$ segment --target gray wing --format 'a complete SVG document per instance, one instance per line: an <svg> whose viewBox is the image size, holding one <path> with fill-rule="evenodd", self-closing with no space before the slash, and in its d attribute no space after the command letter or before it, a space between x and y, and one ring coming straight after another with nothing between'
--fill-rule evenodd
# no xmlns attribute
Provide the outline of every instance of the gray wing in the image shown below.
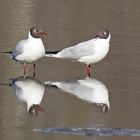
<svg viewBox="0 0 140 140"><path fill-rule="evenodd" d="M87 41L83 42L71 47L64 49L57 54L58 55L62 57L63 58L78 59L85 56L94 54L94 48L96 39L94 39Z"/></svg>
<svg viewBox="0 0 140 140"><path fill-rule="evenodd" d="M12 55L13 59L14 58L19 55L23 53L23 49L25 44L26 44L27 40L23 40L19 42L18 41L16 48L13 50Z"/></svg>

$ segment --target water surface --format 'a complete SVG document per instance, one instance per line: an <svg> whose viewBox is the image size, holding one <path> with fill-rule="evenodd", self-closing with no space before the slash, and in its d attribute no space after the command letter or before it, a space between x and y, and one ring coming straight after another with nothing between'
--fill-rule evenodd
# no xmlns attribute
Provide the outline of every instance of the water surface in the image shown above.
<svg viewBox="0 0 140 140"><path fill-rule="evenodd" d="M91 78L95 78L103 83L107 87L109 96L110 108L108 112L104 113L93 104L83 101L75 96L54 88L45 87L45 92L42 100L41 105L46 111L41 113L36 117L31 116L27 111L26 103L23 103L17 99L11 87L1 85L0 88L1 95L0 102L0 122L0 130L1 128L0 137L2 139L54 139L60 140L58 139L79 140L86 138L82 136L58 134L47 134L38 133L33 131L34 128L40 128L65 127L69 128L73 127L78 128L100 127L107 128L125 128L140 129L140 123L139 118L140 114L139 110L140 88L139 64L140 56L140 32L140 20L139 0L127 1L129 0L119 0L115 1L111 0L107 0L104 2L101 0L79 0L75 1L65 0L58 0L54 1L44 0L27 0L23 1L9 0L0 0L0 16L1 20L0 25L0 50L5 51L13 49L18 41L26 37L29 29L33 25L38 25L43 29L48 32L48 37L43 39L47 50L59 50L66 47L71 46L83 41L90 39L95 35L97 31L104 27L108 28L110 31L112 36L110 50L106 58L98 64L92 65L92 74ZM43 82L46 81L62 81L84 79L85 77L85 65L59 59L43 58L36 63L38 68L36 79ZM9 59L8 55L1 54L0 57L0 83L8 83L10 78L15 78L23 75L23 69L21 65ZM32 76L32 66L29 66L29 75ZM91 137L85 137L88 139L94 139ZM102 137L96 138L95 139L102 139ZM122 139L128 139L127 137Z"/></svg>

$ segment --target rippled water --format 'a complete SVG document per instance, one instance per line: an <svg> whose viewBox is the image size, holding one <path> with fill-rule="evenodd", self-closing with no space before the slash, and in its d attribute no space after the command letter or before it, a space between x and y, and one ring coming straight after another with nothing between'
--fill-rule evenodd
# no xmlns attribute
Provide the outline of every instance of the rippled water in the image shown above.
<svg viewBox="0 0 140 140"><path fill-rule="evenodd" d="M106 58L98 64L92 65L92 74L91 79L95 79L105 86L107 93L107 97L109 104L109 109L105 112L102 111L102 104L98 104L85 99L86 93L87 88L91 91L93 88L82 86L81 95L79 92L72 92L54 87L44 86L45 90L42 97L41 105L45 110L37 116L30 115L27 111L27 104L20 101L12 87L8 85L0 85L1 98L0 99L0 130L1 128L0 138L5 140L10 139L12 140L17 139L60 139L77 140L86 139L83 136L58 134L39 133L32 131L37 128L108 128L117 128L140 129L139 113L140 85L139 87L140 79L139 71L140 67L139 63L140 57L140 38L140 22L139 18L140 12L139 8L140 0L119 0L115 1L111 0L107 0L104 2L101 0L75 0L77 1L63 0L50 1L48 0L27 0L23 1L9 0L0 0L0 16L1 20L0 25L0 51L5 51L13 49L18 41L26 37L29 29L33 25L38 25L43 29L48 32L48 37L43 39L47 50L59 50L66 47L74 45L78 43L92 38L98 30L104 27L108 27L112 35L110 50ZM79 80L85 79L85 65L83 64L71 62L66 60L46 58L42 58L37 63L37 73L36 80L44 84L44 82L77 82ZM0 56L0 83L4 83L9 84L9 79L18 77L23 75L23 69L21 65L9 59L8 55L2 54ZM32 66L29 66L29 75L32 76ZM80 91L81 86L80 83L77 87L77 91ZM102 137L96 138L95 139L102 139ZM30 95L35 94L31 92ZM92 140L92 138L85 137ZM129 139L127 137L122 139Z"/></svg>

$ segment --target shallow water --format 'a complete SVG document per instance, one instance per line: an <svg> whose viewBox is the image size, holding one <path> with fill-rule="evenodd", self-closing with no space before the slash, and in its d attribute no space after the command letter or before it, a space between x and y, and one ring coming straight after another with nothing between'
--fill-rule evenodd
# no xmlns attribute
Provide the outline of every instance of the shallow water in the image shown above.
<svg viewBox="0 0 140 140"><path fill-rule="evenodd" d="M82 136L59 134L37 133L32 130L36 128L52 128L54 127L61 128L65 127L70 128L92 128L96 127L103 128L125 128L140 129L140 123L139 118L140 114L139 109L140 104L139 103L140 96L139 92L140 88L139 84L140 80L139 69L140 49L139 45L140 41L139 37L140 23L139 17L140 13L139 7L140 1L138 0L129 1L125 0L119 0L115 1L111 0L106 0L103 4L102 0L87 1L83 0L72 1L58 0L54 1L44 0L30 0L20 1L0 0L0 15L1 19L0 26L0 50L5 51L13 49L18 41L27 37L28 29L33 25L39 25L43 29L48 32L48 37L43 39L47 50L59 50L66 47L74 45L78 43L92 38L98 30L104 27L108 27L112 35L110 50L106 58L99 63L92 65L92 76L90 77L96 79L105 85L108 91L108 95L110 107L107 113L102 112L100 107L98 108L94 103L83 100L74 95L72 95L68 92L60 90L56 88L45 86L45 90L41 105L45 110L36 117L30 115L27 111L27 105L19 100L14 93L13 89L7 85L1 85L0 88L1 95L0 102L0 122L0 139L22 139L58 139L79 140L86 138ZM56 81L60 82L69 81L74 81L85 78L85 65L80 63L76 63L65 60L46 58L42 58L37 63L37 68L36 79L42 82L47 81ZM23 75L23 69L21 65L9 59L8 55L2 54L0 56L0 83L9 83L9 79L18 77ZM32 66L29 66L29 75L32 76ZM102 139L102 137L95 137L95 139ZM94 139L91 137L85 137L89 139ZM113 139L111 138L103 138L106 139ZM122 139L129 139L127 137Z"/></svg>

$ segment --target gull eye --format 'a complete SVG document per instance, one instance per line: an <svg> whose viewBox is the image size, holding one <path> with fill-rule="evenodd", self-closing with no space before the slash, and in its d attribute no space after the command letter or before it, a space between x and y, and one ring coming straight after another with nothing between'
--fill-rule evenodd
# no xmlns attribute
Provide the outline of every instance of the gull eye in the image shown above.
<svg viewBox="0 0 140 140"><path fill-rule="evenodd" d="M105 35L108 33L104 32L102 33Z"/></svg>
<svg viewBox="0 0 140 140"><path fill-rule="evenodd" d="M39 30L38 29L34 29L34 32L39 32Z"/></svg>

